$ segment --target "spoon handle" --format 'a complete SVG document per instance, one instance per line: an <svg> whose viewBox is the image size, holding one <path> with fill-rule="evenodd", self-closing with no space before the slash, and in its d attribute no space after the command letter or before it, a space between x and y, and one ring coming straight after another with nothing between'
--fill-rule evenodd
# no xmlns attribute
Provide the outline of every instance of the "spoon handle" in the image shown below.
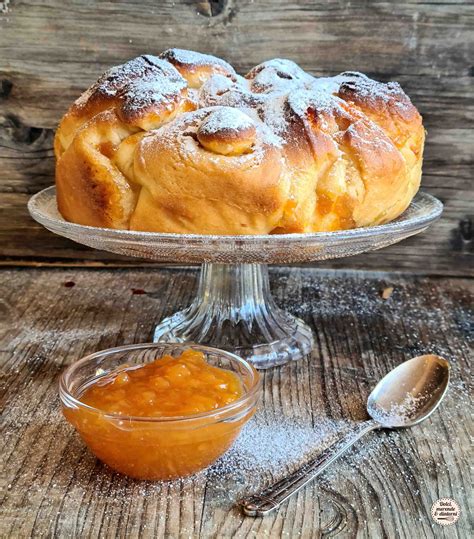
<svg viewBox="0 0 474 539"><path fill-rule="evenodd" d="M262 491L258 494L243 498L239 503L244 513L249 516L264 516L278 507L290 497L301 489L320 474L333 462L353 445L357 441L363 436L369 432L380 427L378 422L371 420L363 423L348 433L341 439L335 442L314 459L310 461L291 474L273 484Z"/></svg>

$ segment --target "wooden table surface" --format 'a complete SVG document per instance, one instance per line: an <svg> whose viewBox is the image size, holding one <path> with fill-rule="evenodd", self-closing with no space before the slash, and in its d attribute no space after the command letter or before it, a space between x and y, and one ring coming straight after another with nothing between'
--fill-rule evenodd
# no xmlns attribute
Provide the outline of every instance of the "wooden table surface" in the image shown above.
<svg viewBox="0 0 474 539"><path fill-rule="evenodd" d="M61 416L57 392L58 376L64 367L89 352L116 345L150 340L154 325L165 316L190 303L197 275L194 269L164 268L157 270L14 269L2 271L2 390L4 399L3 484L0 537L297 537L339 536L381 538L470 537L469 518L470 488L468 468L468 363L472 342L472 281L466 279L413 277L385 273L323 272L314 269L278 268L270 272L274 295L281 305L304 319L315 328L316 344L313 354L300 362L263 372L264 390L259 411L229 454L209 470L186 480L164 483L139 482L117 475L98 462L86 449L77 435ZM234 505L235 499L284 474L315 453L351 424L364 419L364 402L371 388L382 375L408 357L429 352L440 354L452 362L452 381L446 398L438 411L422 425L402 432L377 432L360 444L315 483L303 491L272 515L260 520L242 516ZM453 497L462 508L459 523L443 528L432 521L429 510L434 501L442 497ZM392 286L394 291L388 299L381 298L381 291Z"/></svg>

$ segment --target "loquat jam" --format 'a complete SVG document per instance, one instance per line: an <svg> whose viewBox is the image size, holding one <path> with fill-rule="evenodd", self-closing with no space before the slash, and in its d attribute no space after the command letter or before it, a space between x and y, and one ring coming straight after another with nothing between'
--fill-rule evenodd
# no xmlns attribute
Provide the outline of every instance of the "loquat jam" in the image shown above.
<svg viewBox="0 0 474 539"><path fill-rule="evenodd" d="M149 363L138 365L122 365L90 382L78 397L80 406L62 406L66 418L77 430L85 442L96 456L112 468L124 474L141 479L170 479L194 473L210 465L229 448L245 423L254 413L255 403L240 403L247 390L236 372L208 363L203 352L188 348L177 357L166 355Z"/></svg>

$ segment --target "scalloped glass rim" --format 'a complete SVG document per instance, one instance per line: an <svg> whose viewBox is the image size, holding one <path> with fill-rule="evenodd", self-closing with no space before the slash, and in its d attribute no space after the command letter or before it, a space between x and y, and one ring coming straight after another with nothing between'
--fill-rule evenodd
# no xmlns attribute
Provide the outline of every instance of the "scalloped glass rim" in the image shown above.
<svg viewBox="0 0 474 539"><path fill-rule="evenodd" d="M160 260L166 259L168 250L172 261L175 256L180 261L188 261L247 262L270 262L274 259L280 263L342 257L386 246L424 230L442 214L443 205L439 200L427 193L419 192L405 212L395 220L383 225L333 232L304 233L265 235L212 235L161 233L111 229L81 225L64 220L57 209L55 187L51 186L32 196L28 203L28 210L33 218L52 232L96 248L129 255ZM158 249L153 253L137 249L144 246ZM361 245L354 253L349 252L351 243ZM339 254L333 249L342 244L346 245ZM327 252L317 253L326 247L333 247ZM188 256L181 250L185 247L189 249ZM202 250L198 253L192 253L193 248ZM135 243L137 247L136 252L130 247ZM301 252L295 251L298 248L306 248ZM363 245L365 241L371 244Z"/></svg>

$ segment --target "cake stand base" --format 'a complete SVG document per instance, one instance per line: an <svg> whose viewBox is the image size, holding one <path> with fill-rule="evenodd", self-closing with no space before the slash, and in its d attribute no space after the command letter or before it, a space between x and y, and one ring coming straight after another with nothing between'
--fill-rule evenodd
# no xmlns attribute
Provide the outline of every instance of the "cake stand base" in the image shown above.
<svg viewBox="0 0 474 539"><path fill-rule="evenodd" d="M263 369L280 365L299 359L311 352L314 342L312 331L304 322L277 307L270 293L267 265L258 264L202 264L197 296L189 307L163 320L156 328L154 335L154 342L183 342L190 341L231 351L251 361L256 368Z"/></svg>

